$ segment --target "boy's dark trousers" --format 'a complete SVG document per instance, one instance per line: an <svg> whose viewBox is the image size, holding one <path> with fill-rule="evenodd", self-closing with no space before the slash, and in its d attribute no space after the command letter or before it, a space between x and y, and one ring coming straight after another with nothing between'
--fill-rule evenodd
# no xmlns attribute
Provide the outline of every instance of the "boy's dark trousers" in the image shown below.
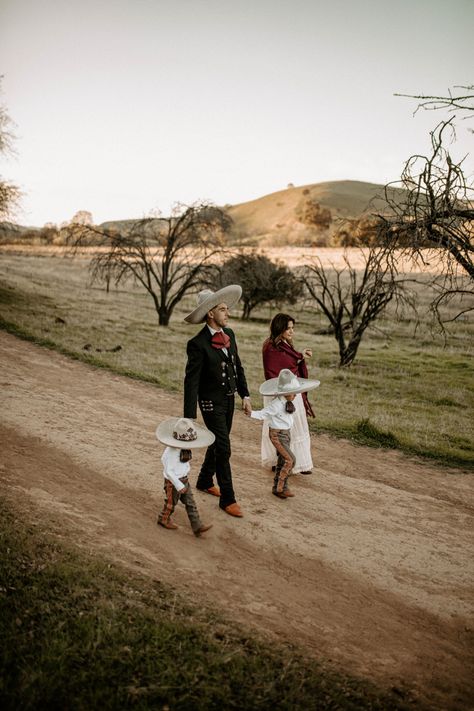
<svg viewBox="0 0 474 711"><path fill-rule="evenodd" d="M179 492L169 480L165 479L164 484L165 500L163 509L158 518L159 523L168 523L172 515L179 500L185 505L186 510L193 532L198 531L201 527L201 522L196 504L194 498L192 490L187 477L179 479L187 488L185 492Z"/></svg>
<svg viewBox="0 0 474 711"><path fill-rule="evenodd" d="M269 433L270 439L276 450L278 456L272 492L275 493L281 493L287 491L288 487L288 477L295 463L296 459L290 448L291 443L290 430L276 429L269 428Z"/></svg>

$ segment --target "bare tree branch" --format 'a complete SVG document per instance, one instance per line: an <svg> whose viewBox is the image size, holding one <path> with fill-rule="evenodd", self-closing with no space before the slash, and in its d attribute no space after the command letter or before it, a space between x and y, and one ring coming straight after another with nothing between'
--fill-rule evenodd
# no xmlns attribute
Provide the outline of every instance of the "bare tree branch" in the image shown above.
<svg viewBox="0 0 474 711"><path fill-rule="evenodd" d="M456 162L445 147L447 136L452 135L454 116L442 122L431 133L431 153L426 156L416 154L406 161L400 180L385 186L385 198L386 210L378 216L379 233L378 240L391 254L393 269L397 268L396 261L402 257L412 259L414 263L426 264L427 259L436 266L433 272L442 274L434 276L431 285L439 293L430 306L439 325L456 319L447 319L441 314L440 307L456 294L460 295L466 292L466 280L469 285L467 291L474 294L474 186L467 182L461 160ZM394 199L391 191L395 185L405 190L398 199Z"/></svg>
<svg viewBox="0 0 474 711"><path fill-rule="evenodd" d="M333 265L329 268L324 267L322 261L317 257L307 265L304 276L304 282L310 297L314 300L330 323L339 348L339 366L349 366L355 360L360 343L366 330L371 327L393 299L398 305L407 304L414 306L405 287L404 281L393 268L391 257L384 248L371 247L362 251L365 267L360 271L351 266L346 252L344 256L345 267L337 267Z"/></svg>
<svg viewBox="0 0 474 711"><path fill-rule="evenodd" d="M73 251L86 244L97 243L103 248L93 258L90 267L92 280L105 283L108 289L112 280L116 285L129 279L142 286L152 298L158 317L159 325L167 326L174 309L187 293L199 287L204 273L214 258L222 253L224 248L224 236L231 226L231 219L224 211L209 203L197 203L188 207L180 203L175 206L170 217L148 218L136 222L127 233L108 232L91 225L70 225L68 241Z"/></svg>
<svg viewBox="0 0 474 711"><path fill-rule="evenodd" d="M474 85L470 85L464 86L463 85L453 87L457 89L465 90L465 93L453 95L450 89L448 89L448 96L418 95L411 95L398 93L394 94L395 96L420 100L420 102L415 110L414 114L421 108L425 110L438 110L447 108L451 112L458 110L471 112L474 111Z"/></svg>

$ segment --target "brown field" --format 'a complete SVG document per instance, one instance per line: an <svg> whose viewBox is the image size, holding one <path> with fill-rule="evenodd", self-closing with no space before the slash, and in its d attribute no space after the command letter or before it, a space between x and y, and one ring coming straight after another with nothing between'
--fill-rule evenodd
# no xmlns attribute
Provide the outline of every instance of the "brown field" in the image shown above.
<svg viewBox="0 0 474 711"><path fill-rule="evenodd" d="M334 266L339 269L344 266L344 255L348 258L350 265L356 268L364 268L364 256L367 252L367 248L350 248L345 250L339 247L307 247L287 246L285 247L266 247L256 250L260 253L263 253L274 261L281 261L289 267L301 267L316 258L320 259L323 265L327 267ZM51 245L9 245L0 245L0 253L46 256L62 256L66 257L71 255L71 249L65 246ZM406 258L400 257L398 265L400 272L413 273L440 273L440 267L439 260L433 250L426 250L423 256L424 263L411 264ZM106 251L107 247L84 247L76 250L76 255L89 258L95 254ZM243 251L251 251L256 248L247 247Z"/></svg>

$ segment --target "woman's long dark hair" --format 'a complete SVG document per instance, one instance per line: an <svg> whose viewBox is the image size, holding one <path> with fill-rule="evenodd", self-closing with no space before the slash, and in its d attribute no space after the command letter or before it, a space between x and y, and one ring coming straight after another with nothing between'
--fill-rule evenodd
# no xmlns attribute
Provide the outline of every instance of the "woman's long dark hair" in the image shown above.
<svg viewBox="0 0 474 711"><path fill-rule="evenodd" d="M282 335L288 328L290 322L296 323L294 317L290 315L282 313L277 313L273 318L270 324L270 339L272 343L276 346L281 339Z"/></svg>

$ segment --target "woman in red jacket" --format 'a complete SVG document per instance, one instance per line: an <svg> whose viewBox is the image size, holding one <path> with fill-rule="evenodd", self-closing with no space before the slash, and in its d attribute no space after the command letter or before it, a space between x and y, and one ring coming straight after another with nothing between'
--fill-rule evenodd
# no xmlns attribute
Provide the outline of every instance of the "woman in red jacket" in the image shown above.
<svg viewBox="0 0 474 711"><path fill-rule="evenodd" d="M264 372L266 380L277 377L282 369L286 368L292 371L297 377L308 378L308 372L306 360L312 357L312 350L308 348L299 353L293 346L295 319L288 314L278 313L273 318L270 325L270 335L263 344L262 352ZM305 392L297 395L294 404L296 409L294 414L293 425L290 432L292 449L297 459L292 473L310 474L313 466L311 454L311 444L307 416L314 417L314 413ZM268 433L268 424L263 423L261 448L262 464L269 468L274 467L276 463L275 450L271 443ZM264 406L272 399L264 398Z"/></svg>

